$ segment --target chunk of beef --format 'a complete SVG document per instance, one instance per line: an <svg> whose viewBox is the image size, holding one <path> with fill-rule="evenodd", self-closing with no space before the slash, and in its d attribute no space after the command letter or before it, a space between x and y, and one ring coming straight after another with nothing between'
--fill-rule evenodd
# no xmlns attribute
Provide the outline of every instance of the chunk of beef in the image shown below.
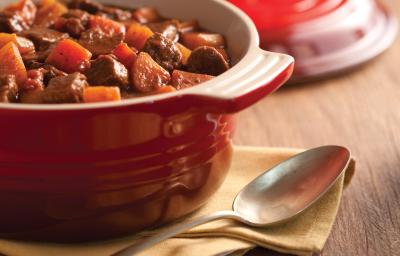
<svg viewBox="0 0 400 256"><path fill-rule="evenodd" d="M39 59L38 61L38 56L36 52L32 52L25 54L21 54L21 56L23 60L24 64L27 69L34 68L34 66L38 63L40 63Z"/></svg>
<svg viewBox="0 0 400 256"><path fill-rule="evenodd" d="M1 103L5 103L16 102L17 100L18 92L18 88L15 76L13 75L8 75L6 76L0 76L0 101Z"/></svg>
<svg viewBox="0 0 400 256"><path fill-rule="evenodd" d="M41 99L43 103L52 104L52 103L56 104L65 103L79 103L83 102L83 91L88 85L86 78L83 74L77 72L66 76L59 76L52 79L50 81L47 88L43 91L41 95Z"/></svg>
<svg viewBox="0 0 400 256"><path fill-rule="evenodd" d="M62 76L68 76L68 74L58 69L51 65L47 64L46 64L42 67L42 71L44 76L43 80L45 85L48 85L50 81L54 78Z"/></svg>
<svg viewBox="0 0 400 256"><path fill-rule="evenodd" d="M101 15L107 17L107 18L119 21L124 21L128 20L132 18L132 13L128 11L117 8L105 6L102 9L97 15Z"/></svg>
<svg viewBox="0 0 400 256"><path fill-rule="evenodd" d="M178 70L174 70L172 74L171 83L171 85L175 87L178 91L179 90L192 87L199 84L210 80L214 78L215 77L207 75L201 74L197 74Z"/></svg>
<svg viewBox="0 0 400 256"><path fill-rule="evenodd" d="M88 25L90 17L89 13L86 12L78 9L72 9L60 17L54 25L54 28L60 31L68 33L70 35L75 38L79 38L82 33L88 28Z"/></svg>
<svg viewBox="0 0 400 256"><path fill-rule="evenodd" d="M24 63L27 70L33 69L37 69L43 67L44 63L40 62L35 59L25 61L25 60L24 58Z"/></svg>
<svg viewBox="0 0 400 256"><path fill-rule="evenodd" d="M48 28L55 24L60 17L67 12L68 12L68 8L58 0L40 0L41 4L38 5L38 11L33 26L45 27Z"/></svg>
<svg viewBox="0 0 400 256"><path fill-rule="evenodd" d="M62 25L57 25L57 29L63 32L65 32L75 38L79 38L81 34L85 31L86 28L82 25L82 22L78 19L74 18L66 19L63 20L61 17L61 22L57 24L61 24Z"/></svg>
<svg viewBox="0 0 400 256"><path fill-rule="evenodd" d="M24 37L18 36L16 36L16 42L15 42L21 54L30 53L35 51L35 47L34 43L30 40Z"/></svg>
<svg viewBox="0 0 400 256"><path fill-rule="evenodd" d="M42 101L41 95L42 96L43 89L39 89L35 90L32 90L20 91L18 102L20 103L29 104L40 104L44 103Z"/></svg>
<svg viewBox="0 0 400 256"><path fill-rule="evenodd" d="M206 46L202 46L193 51L189 58L187 65L187 69L189 72L196 73L205 74L215 76L217 76L223 73L229 69L229 65L222 54L218 50L213 47Z"/></svg>
<svg viewBox="0 0 400 256"><path fill-rule="evenodd" d="M147 26L155 33L159 33L171 40L175 42L177 42L179 39L179 35L177 26L179 22L176 20L169 20L167 21L155 23L148 23Z"/></svg>
<svg viewBox="0 0 400 256"><path fill-rule="evenodd" d="M43 90L49 83L53 78L61 76L63 77L67 76L67 74L59 70L53 66L52 65L37 63L36 65L37 67L28 71L28 78L25 82L21 89L24 91Z"/></svg>
<svg viewBox="0 0 400 256"><path fill-rule="evenodd" d="M0 32L11 33L17 33L30 28L29 22L28 24L19 13L12 12L8 11L3 11L1 12L0 13Z"/></svg>
<svg viewBox="0 0 400 256"><path fill-rule="evenodd" d="M166 70L171 71L179 68L182 64L183 57L182 53L173 41L172 41L159 33L157 33L150 37L147 41L143 49L143 51L148 53L154 60Z"/></svg>
<svg viewBox="0 0 400 256"><path fill-rule="evenodd" d="M228 53L225 49L221 48L216 48L217 51L220 52L229 65L230 67L231 65L231 61L230 57Z"/></svg>
<svg viewBox="0 0 400 256"><path fill-rule="evenodd" d="M72 18L80 19L83 23L85 25L89 22L90 16L91 15L87 12L83 10L77 9L69 9L67 13L63 14L62 17L67 19Z"/></svg>
<svg viewBox="0 0 400 256"><path fill-rule="evenodd" d="M90 0L72 0L68 5L69 8L74 9L80 9L85 11L91 14L95 14L101 11L104 7L103 5L97 2Z"/></svg>
<svg viewBox="0 0 400 256"><path fill-rule="evenodd" d="M0 13L0 32L15 33L20 32L24 30L29 29L32 25L35 19L37 10L36 5L30 0L24 0L14 4L12 4L4 8Z"/></svg>
<svg viewBox="0 0 400 256"><path fill-rule="evenodd" d="M34 89L41 87L43 88L47 86L52 79L59 76L67 76L68 74L58 69L51 65L37 62L32 62L30 68L28 72L28 79L25 83L25 89L29 90Z"/></svg>
<svg viewBox="0 0 400 256"><path fill-rule="evenodd" d="M112 36L105 33L98 29L91 29L83 32L79 40L79 43L88 50L95 56L110 54L119 44L123 42L124 36L122 33L116 34Z"/></svg>
<svg viewBox="0 0 400 256"><path fill-rule="evenodd" d="M20 0L20 1L14 4L9 5L4 9L7 11L15 12L20 14L24 20L29 26L33 25L37 12L37 8L33 1L31 0Z"/></svg>
<svg viewBox="0 0 400 256"><path fill-rule="evenodd" d="M36 48L40 51L42 51L47 49L53 44L63 39L69 38L68 34L59 32L55 30L42 27L35 27L28 30L21 32L20 35L29 39L34 43Z"/></svg>
<svg viewBox="0 0 400 256"><path fill-rule="evenodd" d="M170 80L170 74L156 62L153 60L149 54L145 52L141 52L138 56L135 63L133 67L131 76L132 82L136 91L143 93L151 93L156 91L168 84Z"/></svg>
<svg viewBox="0 0 400 256"><path fill-rule="evenodd" d="M52 51L56 44L52 44L46 49L40 50L35 52L31 52L24 54L21 55L25 65L28 68L32 68L32 65L35 65L35 63L39 63L43 64Z"/></svg>
<svg viewBox="0 0 400 256"><path fill-rule="evenodd" d="M116 60L110 55L100 55L96 60L92 61L91 66L85 73L88 79L89 84L93 86L117 86L123 89L127 89L129 85L129 80L128 71L124 65Z"/></svg>
<svg viewBox="0 0 400 256"><path fill-rule="evenodd" d="M30 91L43 90L45 86L43 80L44 80L44 76L43 72L41 68L37 69L32 69L27 72L28 78L21 87L20 90L23 93Z"/></svg>

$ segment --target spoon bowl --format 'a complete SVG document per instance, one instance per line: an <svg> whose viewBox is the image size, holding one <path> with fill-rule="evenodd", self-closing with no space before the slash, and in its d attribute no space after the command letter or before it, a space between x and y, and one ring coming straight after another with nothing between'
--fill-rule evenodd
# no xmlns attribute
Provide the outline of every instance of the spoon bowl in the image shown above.
<svg viewBox="0 0 400 256"><path fill-rule="evenodd" d="M275 166L258 177L239 192L233 203L233 210L245 220L247 224L254 226L267 226L277 224L295 217L306 210L312 205L331 188L340 175L347 167L350 160L350 153L348 149L338 146L326 146L318 148L312 149L291 158L286 161Z"/></svg>
<svg viewBox="0 0 400 256"><path fill-rule="evenodd" d="M176 225L166 229L154 236L142 240L135 244L116 253L112 256L130 256L142 251L164 240L197 226L213 221L223 219L232 219L254 227L266 227L287 221L307 210L319 199L329 191L346 169L351 159L351 155L348 149L338 146L325 146L306 151L291 158L279 164L265 172L241 190L236 197L233 204L233 211L223 211L214 213L189 222Z"/></svg>

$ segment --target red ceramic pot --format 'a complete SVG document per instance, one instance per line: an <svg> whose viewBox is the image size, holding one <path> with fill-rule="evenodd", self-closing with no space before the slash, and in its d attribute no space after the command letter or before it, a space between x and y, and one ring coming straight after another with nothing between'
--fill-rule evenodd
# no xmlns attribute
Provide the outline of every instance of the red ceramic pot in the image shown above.
<svg viewBox="0 0 400 256"><path fill-rule="evenodd" d="M374 0L260 0L230 0L253 18L259 31L261 39L261 47L268 50L290 54L296 58L296 66L292 81L302 81L329 76L353 68L370 60L386 50L395 40L398 29L397 19L385 6L378 1Z"/></svg>
<svg viewBox="0 0 400 256"><path fill-rule="evenodd" d="M232 154L232 135L235 127L233 114L253 104L275 90L291 76L294 59L286 55L266 52L259 49L257 31L250 19L238 9L225 1L211 0L196 1L180 0L164 1L136 1L135 4L155 6L166 16L185 19L196 18L206 28L226 35L235 65L230 71L207 83L179 92L123 101L118 103L63 105L22 105L0 104L0 237L69 242L102 239L127 234L165 223L190 213L205 203L222 184L230 166ZM127 1L112 1L113 4L129 6Z"/></svg>

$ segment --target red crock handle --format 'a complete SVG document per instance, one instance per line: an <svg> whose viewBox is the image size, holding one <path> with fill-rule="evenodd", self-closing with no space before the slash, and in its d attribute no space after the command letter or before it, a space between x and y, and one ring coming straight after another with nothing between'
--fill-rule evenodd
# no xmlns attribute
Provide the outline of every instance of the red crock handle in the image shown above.
<svg viewBox="0 0 400 256"><path fill-rule="evenodd" d="M284 54L269 52L257 48L252 50L246 55L245 59L233 67L230 73L234 75L227 76L223 75L214 79L214 86L199 86L197 90L185 95L184 97L189 105L198 107L212 112L223 113L234 113L242 110L254 104L258 101L276 90L288 80L293 72L294 61L293 57Z"/></svg>

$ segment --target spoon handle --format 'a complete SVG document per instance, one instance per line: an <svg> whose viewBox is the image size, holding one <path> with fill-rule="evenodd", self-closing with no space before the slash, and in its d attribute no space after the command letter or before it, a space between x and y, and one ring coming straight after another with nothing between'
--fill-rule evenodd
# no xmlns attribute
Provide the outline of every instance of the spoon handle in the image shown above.
<svg viewBox="0 0 400 256"><path fill-rule="evenodd" d="M119 251L111 256L130 256L135 255L140 252L153 246L165 240L197 226L217 220L224 219L231 219L239 221L242 221L242 219L239 215L232 211L221 211L215 213L198 218L198 219L176 225L166 229L155 235L151 237L146 238L126 248Z"/></svg>

